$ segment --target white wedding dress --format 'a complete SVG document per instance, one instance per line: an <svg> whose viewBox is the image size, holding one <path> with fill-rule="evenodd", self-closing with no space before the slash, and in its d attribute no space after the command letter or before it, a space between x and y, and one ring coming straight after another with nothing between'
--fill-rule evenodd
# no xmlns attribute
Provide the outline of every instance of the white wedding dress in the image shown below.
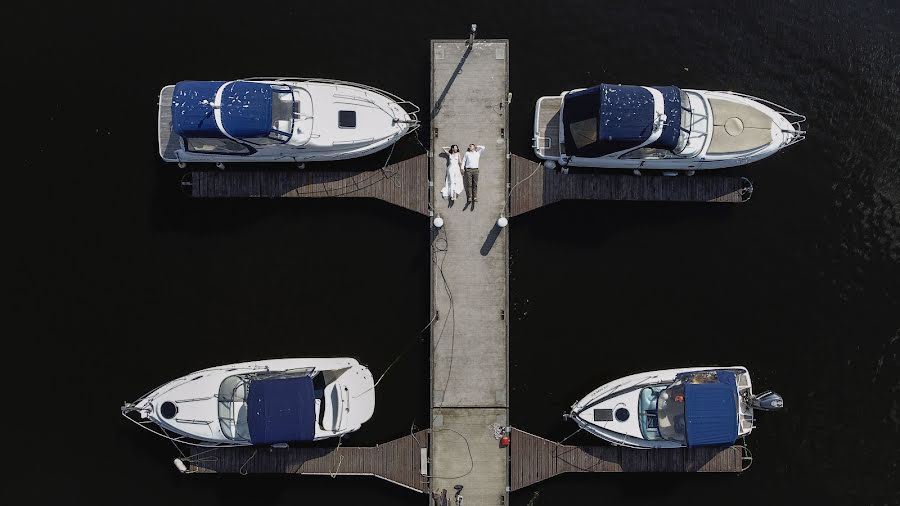
<svg viewBox="0 0 900 506"><path fill-rule="evenodd" d="M458 195L464 192L464 187L463 178L460 166L459 157L458 153L448 155L447 177L446 175L445 185L441 191L443 197L455 201Z"/></svg>

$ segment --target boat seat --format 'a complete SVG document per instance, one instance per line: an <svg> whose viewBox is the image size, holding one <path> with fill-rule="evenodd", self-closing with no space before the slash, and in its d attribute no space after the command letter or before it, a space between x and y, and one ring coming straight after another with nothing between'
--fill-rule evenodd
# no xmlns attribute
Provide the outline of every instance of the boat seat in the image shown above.
<svg viewBox="0 0 900 506"><path fill-rule="evenodd" d="M767 145L772 142L771 128L774 124L771 117L754 107L725 99L709 98L713 119L713 133L707 153L712 154L737 153L753 150Z"/></svg>

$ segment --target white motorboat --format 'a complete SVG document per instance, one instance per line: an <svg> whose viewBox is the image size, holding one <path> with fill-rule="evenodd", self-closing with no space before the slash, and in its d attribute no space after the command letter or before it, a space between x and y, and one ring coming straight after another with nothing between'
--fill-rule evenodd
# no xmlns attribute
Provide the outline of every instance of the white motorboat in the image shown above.
<svg viewBox="0 0 900 506"><path fill-rule="evenodd" d="M297 162L349 159L370 154L389 146L420 126L415 105L389 93L366 85L333 80L298 78L253 78L233 81L184 81L164 87L160 92L158 122L159 155L167 162Z"/></svg>
<svg viewBox="0 0 900 506"><path fill-rule="evenodd" d="M572 406L566 417L572 419L584 430L613 444L634 448L671 448L705 446L727 446L750 433L755 425L754 410L772 411L783 408L783 399L772 391L757 396L753 394L750 376L745 367L730 367L701 367L661 370L631 375L606 384L596 389Z"/></svg>
<svg viewBox="0 0 900 506"><path fill-rule="evenodd" d="M203 446L231 446L266 445L314 441L344 435L359 429L374 413L375 391L371 372L352 358L292 358L255 361L214 367L195 372L166 383L137 400L122 407L122 414L150 431L178 442Z"/></svg>
<svg viewBox="0 0 900 506"><path fill-rule="evenodd" d="M803 127L805 116L768 101L740 93L686 89L670 86L655 87L603 84L590 88L578 89L538 99L535 110L533 148L539 158L555 162L563 166L623 169L657 169L667 171L693 171L737 166L763 159L805 138Z"/></svg>

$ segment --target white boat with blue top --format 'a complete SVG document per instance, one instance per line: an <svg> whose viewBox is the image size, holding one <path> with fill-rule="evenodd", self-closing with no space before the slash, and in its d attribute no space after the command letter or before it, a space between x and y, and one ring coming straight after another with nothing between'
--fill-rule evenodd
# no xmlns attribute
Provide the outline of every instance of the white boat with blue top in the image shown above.
<svg viewBox="0 0 900 506"><path fill-rule="evenodd" d="M536 103L533 148L538 157L565 166L640 170L689 171L725 168L758 161L804 139L805 116L763 99L733 92L683 89L673 86L639 86L603 84L590 88L567 91L558 96L541 97Z"/></svg>
<svg viewBox="0 0 900 506"><path fill-rule="evenodd" d="M293 78L253 78L233 81L184 81L163 88L160 93L158 119L159 154L163 160L182 164L192 162L296 162L337 160L365 156L390 146L419 126L416 105L384 91L361 84L323 79Z"/></svg>
<svg viewBox="0 0 900 506"><path fill-rule="evenodd" d="M342 436L357 430L374 415L375 391L371 372L353 358L289 358L240 363L210 368L191 373L162 385L137 400L122 407L122 415L146 429L179 443L201 446L220 447L258 445L283 445L296 442L307 442Z"/></svg>
<svg viewBox="0 0 900 506"><path fill-rule="evenodd" d="M757 396L753 394L750 376L745 367L701 367L661 370L631 375L600 386L572 406L566 417L573 420L584 430L615 445L642 449L732 445L737 439L748 435L755 426L754 410L772 411L783 408L783 401L779 395L769 391Z"/></svg>

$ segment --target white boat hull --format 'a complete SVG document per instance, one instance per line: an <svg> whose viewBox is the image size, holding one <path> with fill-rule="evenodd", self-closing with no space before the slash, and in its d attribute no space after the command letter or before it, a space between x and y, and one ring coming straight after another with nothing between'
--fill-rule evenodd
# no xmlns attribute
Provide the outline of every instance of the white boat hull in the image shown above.
<svg viewBox="0 0 900 506"><path fill-rule="evenodd" d="M294 118L295 124L288 142L265 145L259 145L239 139L232 140L245 145L243 151L238 153L200 152L189 144L190 139L180 136L172 130L171 113L172 101L162 100L175 86L167 86L161 91L158 118L159 154L164 161L183 163L208 162L218 163L283 162L298 163L341 160L365 156L389 147L419 126L417 117L418 107L387 92L361 84L321 79L289 78L251 79L245 81L291 87L300 109ZM357 116L353 128L338 126L338 111L352 111ZM170 143L176 143L177 149L170 149Z"/></svg>
<svg viewBox="0 0 900 506"><path fill-rule="evenodd" d="M645 388L672 384L678 374L716 369L734 371L738 377L739 399L745 390L748 395L753 393L747 368L738 366L730 367L697 367L662 370L635 374L602 385L571 406L570 411L566 416L571 419L583 430L614 445L640 449L667 448L678 448L686 446L683 442L660 439L648 439L643 436L638 412L640 393ZM739 436L746 436L753 429L753 409L741 403L741 412L736 414L739 418ZM617 413L621 409L627 410L627 416L621 420L614 416L610 419L598 420L595 410Z"/></svg>
<svg viewBox="0 0 900 506"><path fill-rule="evenodd" d="M764 159L805 138L805 132L799 128L806 118L776 104L750 96L727 91L685 90L690 98L691 106L696 113L692 116L687 151L677 154L671 151L631 148L599 157L583 157L567 155L565 151L565 130L563 119L566 91L560 95L540 97L535 106L533 145L536 156L541 159L554 161L561 166L606 169L650 170L691 172L740 166ZM558 125L551 128L541 122L554 112L541 109L558 107Z"/></svg>
<svg viewBox="0 0 900 506"><path fill-rule="evenodd" d="M330 379L321 391L321 400L316 400L317 419L313 441L341 436L356 431L373 415L375 406L375 390L371 372L352 358L294 358L265 360L218 366L194 372L164 384L123 408L123 414L140 423L152 422L162 429L162 435L172 435L179 442L198 442L202 445L244 446L253 444L247 438L235 437L239 431L234 426L221 423L220 388L226 379L242 375L276 375L289 372L309 370L308 375L322 373ZM245 403L236 403L235 410L246 409Z"/></svg>

